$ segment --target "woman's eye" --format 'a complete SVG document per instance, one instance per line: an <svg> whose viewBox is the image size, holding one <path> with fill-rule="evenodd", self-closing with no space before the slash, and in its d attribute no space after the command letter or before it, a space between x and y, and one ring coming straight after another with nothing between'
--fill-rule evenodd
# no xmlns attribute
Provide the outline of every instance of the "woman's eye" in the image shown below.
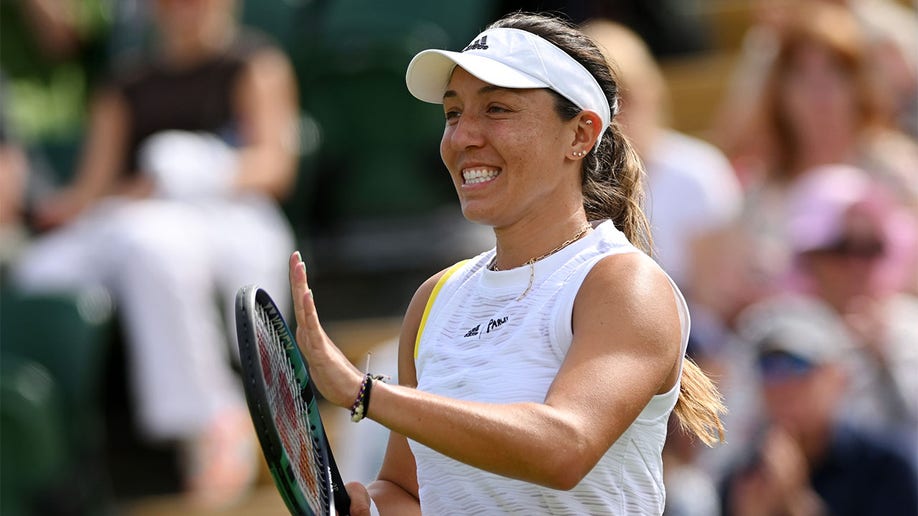
<svg viewBox="0 0 918 516"><path fill-rule="evenodd" d="M461 114L459 110L449 110L445 111L445 120L448 122L453 122L457 120Z"/></svg>
<svg viewBox="0 0 918 516"><path fill-rule="evenodd" d="M491 113L505 113L510 111L502 106L496 105L492 105L488 107L488 112Z"/></svg>

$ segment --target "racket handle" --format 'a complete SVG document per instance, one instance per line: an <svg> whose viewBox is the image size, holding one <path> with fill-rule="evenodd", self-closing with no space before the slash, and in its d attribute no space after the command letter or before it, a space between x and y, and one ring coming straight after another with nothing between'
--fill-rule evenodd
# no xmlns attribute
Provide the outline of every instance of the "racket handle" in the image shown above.
<svg viewBox="0 0 918 516"><path fill-rule="evenodd" d="M350 506L351 500L342 484L333 482L334 486L333 489L333 493L335 500L335 507L339 515L345 516L350 514Z"/></svg>
<svg viewBox="0 0 918 516"><path fill-rule="evenodd" d="M328 437L323 426L322 431L322 437L326 446L326 452L333 497L335 502L335 508L339 515L344 516L350 514L350 506L351 500L346 490L329 443Z"/></svg>

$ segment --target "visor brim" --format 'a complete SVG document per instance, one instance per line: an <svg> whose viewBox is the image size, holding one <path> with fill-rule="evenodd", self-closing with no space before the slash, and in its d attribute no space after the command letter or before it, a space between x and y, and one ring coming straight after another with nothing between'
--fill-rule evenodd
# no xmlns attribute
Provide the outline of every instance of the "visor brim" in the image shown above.
<svg viewBox="0 0 918 516"><path fill-rule="evenodd" d="M549 88L546 83L501 62L479 55L440 50L426 50L416 55L409 64L406 74L406 82L409 92L418 99L430 103L441 104L454 68L460 67L479 79L495 86L518 89L533 88Z"/></svg>

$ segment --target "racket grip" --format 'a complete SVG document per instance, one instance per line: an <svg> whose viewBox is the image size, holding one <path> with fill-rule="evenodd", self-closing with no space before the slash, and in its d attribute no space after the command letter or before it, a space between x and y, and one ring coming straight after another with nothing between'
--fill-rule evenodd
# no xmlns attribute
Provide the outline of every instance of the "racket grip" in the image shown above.
<svg viewBox="0 0 918 516"><path fill-rule="evenodd" d="M345 516L350 514L350 508L351 500L343 485L336 483L333 488L333 495L335 499L335 507L339 515Z"/></svg>

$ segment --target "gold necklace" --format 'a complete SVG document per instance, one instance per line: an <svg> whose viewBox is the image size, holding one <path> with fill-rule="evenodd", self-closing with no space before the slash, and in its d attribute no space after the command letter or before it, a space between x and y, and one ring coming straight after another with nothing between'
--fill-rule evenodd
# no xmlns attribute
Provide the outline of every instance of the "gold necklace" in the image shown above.
<svg viewBox="0 0 918 516"><path fill-rule="evenodd" d="M530 272L529 281L527 287L521 295L516 300L518 301L525 297L532 288L534 280L534 263L550 256L558 252L582 238L592 226L587 224L572 237L553 249L539 256L530 259L523 264L529 266ZM496 255L494 259L487 268L492 271L498 272L502 269L497 268L495 264L496 260Z"/></svg>

